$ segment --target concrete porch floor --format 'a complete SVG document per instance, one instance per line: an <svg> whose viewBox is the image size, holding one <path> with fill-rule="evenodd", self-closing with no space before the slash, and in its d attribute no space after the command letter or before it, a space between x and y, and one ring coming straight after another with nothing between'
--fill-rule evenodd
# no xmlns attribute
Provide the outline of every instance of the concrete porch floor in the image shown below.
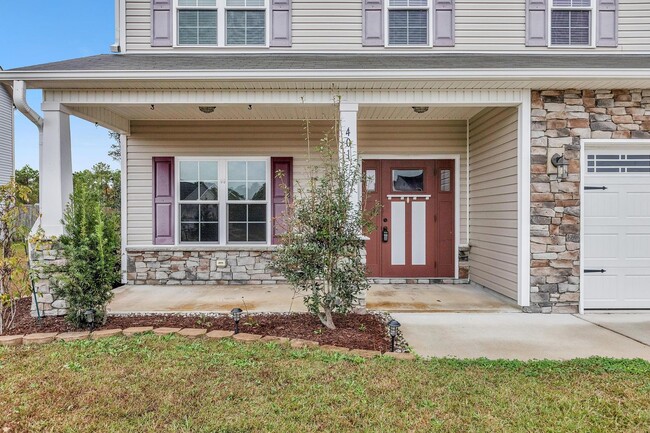
<svg viewBox="0 0 650 433"><path fill-rule="evenodd" d="M233 307L239 307L251 312L306 312L301 296L295 294L288 285L253 285L159 286L139 285L137 286L122 286L114 291L115 295L107 310L114 314L132 313L209 312L228 313ZM521 311L514 303L490 291L471 284L463 285L447 285L443 284L423 285L373 285L367 296L367 309L372 310L398 312L515 312Z"/></svg>

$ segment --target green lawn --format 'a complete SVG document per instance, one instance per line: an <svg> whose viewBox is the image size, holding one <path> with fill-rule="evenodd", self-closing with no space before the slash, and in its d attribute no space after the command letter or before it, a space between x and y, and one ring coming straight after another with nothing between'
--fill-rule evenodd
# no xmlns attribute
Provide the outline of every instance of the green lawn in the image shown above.
<svg viewBox="0 0 650 433"><path fill-rule="evenodd" d="M646 362L593 359L568 362L507 362L438 360L398 361L387 359L364 360L315 350L296 350L272 344L243 344L232 341L210 341L146 335L128 339L122 338L0 350L0 428L9 427L11 432L254 432L265 431L292 432L322 431L343 432L396 432L419 431L465 432L650 432L650 364Z"/></svg>

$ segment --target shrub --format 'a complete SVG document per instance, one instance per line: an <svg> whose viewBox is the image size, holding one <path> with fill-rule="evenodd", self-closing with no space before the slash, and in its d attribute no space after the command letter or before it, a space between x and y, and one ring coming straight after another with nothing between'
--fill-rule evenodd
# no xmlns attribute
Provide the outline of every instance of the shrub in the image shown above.
<svg viewBox="0 0 650 433"><path fill-rule="evenodd" d="M24 294L25 263L24 250L21 254L19 246L26 241L27 228L20 223L20 214L25 211L25 204L31 192L29 188L18 184L15 180L11 180L7 185L0 185L0 334L12 326L16 311L17 300Z"/></svg>
<svg viewBox="0 0 650 433"><path fill-rule="evenodd" d="M310 312L316 315L326 327L334 330L333 313L347 313L352 309L359 295L369 288L363 256L364 242L361 234L370 227L370 218L363 210L360 202L354 203L352 199L355 190L361 179L361 170L356 157L352 158L350 150L351 143L345 142L341 144L343 151L339 152L339 123L335 121L335 126L325 134L318 149L320 158L315 165L311 160L308 185L297 184L293 200L281 218L285 230L280 247L274 257L273 267L281 273L297 292L305 293L304 300ZM307 135L309 141L309 123Z"/></svg>
<svg viewBox="0 0 650 433"><path fill-rule="evenodd" d="M82 184L75 191L64 214L65 234L60 239L66 263L60 270L55 289L55 295L66 300L68 307L67 319L77 326L82 326L85 320L84 312L89 309L95 310L95 320L100 323L105 322L106 306L112 297L112 289L120 282L120 254L119 221L117 213L107 207L99 192Z"/></svg>

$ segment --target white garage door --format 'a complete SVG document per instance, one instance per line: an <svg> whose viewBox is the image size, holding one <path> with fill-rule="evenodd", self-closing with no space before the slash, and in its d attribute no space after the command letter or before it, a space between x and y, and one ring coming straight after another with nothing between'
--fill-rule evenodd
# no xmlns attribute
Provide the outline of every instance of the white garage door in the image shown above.
<svg viewBox="0 0 650 433"><path fill-rule="evenodd" d="M584 291L584 307L594 309L619 308L623 309L650 308L650 150L638 151L624 151L616 150L587 151L587 171L585 179L584 228L585 268Z"/></svg>

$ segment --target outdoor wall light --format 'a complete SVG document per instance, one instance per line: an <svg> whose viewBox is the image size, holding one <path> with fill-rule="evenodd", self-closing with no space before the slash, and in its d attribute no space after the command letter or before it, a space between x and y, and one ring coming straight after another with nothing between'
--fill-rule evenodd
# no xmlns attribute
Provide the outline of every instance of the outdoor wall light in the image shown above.
<svg viewBox="0 0 650 433"><path fill-rule="evenodd" d="M214 112L216 108L215 106L199 106L199 110L203 113L208 114L210 114Z"/></svg>
<svg viewBox="0 0 650 433"><path fill-rule="evenodd" d="M231 310L231 314L235 323L235 329L234 333L237 334L239 333L239 324L243 310L239 308L234 308Z"/></svg>
<svg viewBox="0 0 650 433"><path fill-rule="evenodd" d="M551 159L552 165L557 168L557 175L559 180L563 180L567 179L568 175L568 167L569 163L565 158L563 154L555 154Z"/></svg>
<svg viewBox="0 0 650 433"><path fill-rule="evenodd" d="M422 114L426 113L429 109L429 107L427 106L413 106L412 108L414 112L418 114Z"/></svg>
<svg viewBox="0 0 650 433"><path fill-rule="evenodd" d="M93 309L88 309L84 311L84 318L90 329L94 329L96 311Z"/></svg>
<svg viewBox="0 0 650 433"><path fill-rule="evenodd" d="M401 325L399 322L393 319L388 324L389 328L389 332L391 339L391 352L395 352L395 339L397 335L398 330Z"/></svg>

